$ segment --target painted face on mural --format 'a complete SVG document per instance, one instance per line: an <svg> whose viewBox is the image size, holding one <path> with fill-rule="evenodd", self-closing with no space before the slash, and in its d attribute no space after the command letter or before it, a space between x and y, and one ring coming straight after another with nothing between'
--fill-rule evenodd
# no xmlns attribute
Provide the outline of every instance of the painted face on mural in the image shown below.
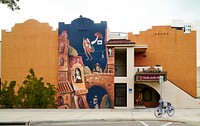
<svg viewBox="0 0 200 126"><path fill-rule="evenodd" d="M82 81L81 72L79 68L75 68L75 82L78 83L82 83Z"/></svg>
<svg viewBox="0 0 200 126"><path fill-rule="evenodd" d="M102 69L99 63L97 63L94 68L93 71L93 72L102 73Z"/></svg>
<svg viewBox="0 0 200 126"><path fill-rule="evenodd" d="M59 53L64 53L65 48L65 44L63 43L61 43L59 47Z"/></svg>
<svg viewBox="0 0 200 126"><path fill-rule="evenodd" d="M108 51L109 56L111 57L112 55L112 48L109 48Z"/></svg>
<svg viewBox="0 0 200 126"><path fill-rule="evenodd" d="M65 58L61 57L59 59L59 66L64 66L64 59Z"/></svg>

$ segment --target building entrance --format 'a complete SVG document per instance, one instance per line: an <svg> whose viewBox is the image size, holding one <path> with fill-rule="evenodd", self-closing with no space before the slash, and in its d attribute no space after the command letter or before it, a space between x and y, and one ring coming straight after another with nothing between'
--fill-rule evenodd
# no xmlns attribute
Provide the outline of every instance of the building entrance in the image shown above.
<svg viewBox="0 0 200 126"><path fill-rule="evenodd" d="M158 106L158 101L159 103L160 96L158 92L156 90L149 86L144 84L135 84L134 93L134 102L135 106L141 106L150 107L154 107Z"/></svg>
<svg viewBox="0 0 200 126"><path fill-rule="evenodd" d="M115 96L114 100L115 102L114 103L115 107L127 107L127 84L125 83L117 83L116 85L115 83L115 87L114 90L115 88L115 93L114 98Z"/></svg>

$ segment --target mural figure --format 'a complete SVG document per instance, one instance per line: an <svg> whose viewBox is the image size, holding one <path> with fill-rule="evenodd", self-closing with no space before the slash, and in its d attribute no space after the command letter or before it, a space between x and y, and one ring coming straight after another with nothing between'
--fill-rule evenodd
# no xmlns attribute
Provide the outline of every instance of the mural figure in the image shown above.
<svg viewBox="0 0 200 126"><path fill-rule="evenodd" d="M95 68L94 67L93 72L102 73L102 69L99 63L96 63Z"/></svg>
<svg viewBox="0 0 200 126"><path fill-rule="evenodd" d="M102 59L106 58L104 56L104 52L102 52Z"/></svg>
<svg viewBox="0 0 200 126"><path fill-rule="evenodd" d="M59 47L59 53L64 53L65 48L65 44L63 43L61 43Z"/></svg>
<svg viewBox="0 0 200 126"><path fill-rule="evenodd" d="M78 105L80 109L84 109L85 107L83 100L84 99L80 96L79 98L78 96Z"/></svg>
<svg viewBox="0 0 200 126"><path fill-rule="evenodd" d="M92 60L93 58L91 54L93 52L95 52L95 49L93 45L96 43L99 45L102 45L102 40L98 42L98 40L103 38L101 33L99 32L95 33L94 36L96 36L96 39L90 42L90 39L88 38L84 39L86 38L83 38L83 47L85 54L87 58L86 60Z"/></svg>
<svg viewBox="0 0 200 126"><path fill-rule="evenodd" d="M65 58L61 57L59 59L59 66L63 66L64 64L64 59Z"/></svg>
<svg viewBox="0 0 200 126"><path fill-rule="evenodd" d="M99 109L98 100L98 98L96 94L93 99L94 108L97 109Z"/></svg>
<svg viewBox="0 0 200 126"><path fill-rule="evenodd" d="M70 74L72 82L72 84L74 91L74 103L76 108L89 108L88 104L86 100L86 95L88 92L88 90L85 85L84 74L83 68L83 64L82 57L80 56L76 56L78 57L70 57L70 62L69 64L71 73L70 71Z"/></svg>
<svg viewBox="0 0 200 126"><path fill-rule="evenodd" d="M76 83L82 83L82 81L81 72L79 68L75 68L75 72L74 81Z"/></svg>
<svg viewBox="0 0 200 126"><path fill-rule="evenodd" d="M94 52L94 49L91 44L89 39L88 38L84 39L83 37L83 47L85 54L87 58L86 60L90 60L88 59L92 60L94 58L91 56L91 52Z"/></svg>
<svg viewBox="0 0 200 126"><path fill-rule="evenodd" d="M59 37L60 40L66 41L66 39L68 39L67 31L65 30L63 31L62 31L61 35Z"/></svg>
<svg viewBox="0 0 200 126"><path fill-rule="evenodd" d="M136 105L141 105L142 103L143 98L142 89L140 88L139 87L135 94L135 99Z"/></svg>
<svg viewBox="0 0 200 126"><path fill-rule="evenodd" d="M58 105L61 106L64 104L64 101L62 96L59 96L58 99Z"/></svg>
<svg viewBox="0 0 200 126"><path fill-rule="evenodd" d="M108 54L110 58L112 55L112 48L108 48Z"/></svg>

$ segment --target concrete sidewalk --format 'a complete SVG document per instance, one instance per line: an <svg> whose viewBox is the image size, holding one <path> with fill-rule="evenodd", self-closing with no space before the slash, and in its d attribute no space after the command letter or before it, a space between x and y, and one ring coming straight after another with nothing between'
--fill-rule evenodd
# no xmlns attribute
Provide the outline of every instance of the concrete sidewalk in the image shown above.
<svg viewBox="0 0 200 126"><path fill-rule="evenodd" d="M72 124L77 123L96 122L103 121L109 121L113 122L120 121L168 121L183 122L195 124L200 124L200 109L176 109L176 111L173 117L168 117L167 113L161 118L156 118L154 115L154 109L152 108L150 109L0 109L0 124L12 124L23 123L27 125L43 125L63 123L62 124L68 123Z"/></svg>

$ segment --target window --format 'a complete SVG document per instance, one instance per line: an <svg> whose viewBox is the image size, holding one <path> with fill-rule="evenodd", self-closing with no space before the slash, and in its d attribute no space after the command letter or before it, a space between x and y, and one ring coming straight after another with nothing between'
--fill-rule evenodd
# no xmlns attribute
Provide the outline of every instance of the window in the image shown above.
<svg viewBox="0 0 200 126"><path fill-rule="evenodd" d="M118 77L126 77L127 75L127 53L126 49L116 49L115 52L115 76Z"/></svg>

